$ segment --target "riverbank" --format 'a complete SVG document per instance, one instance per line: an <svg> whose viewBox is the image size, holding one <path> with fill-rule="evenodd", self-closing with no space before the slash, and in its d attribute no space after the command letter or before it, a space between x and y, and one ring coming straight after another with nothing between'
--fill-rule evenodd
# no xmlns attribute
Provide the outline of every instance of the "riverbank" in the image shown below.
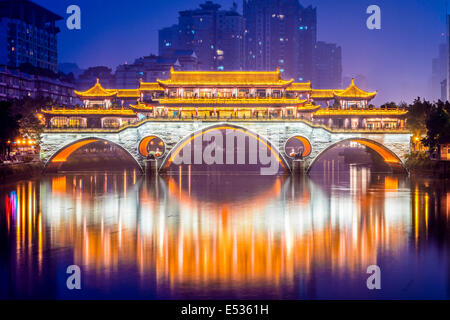
<svg viewBox="0 0 450 320"><path fill-rule="evenodd" d="M26 178L31 178L38 177L41 175L43 168L43 164L39 161L34 161L30 162L16 163L6 164L0 165L0 182L6 182L4 181L13 182Z"/></svg>
<svg viewBox="0 0 450 320"><path fill-rule="evenodd" d="M412 176L427 176L431 178L446 179L450 178L450 161L430 160L430 162L425 165L417 164L413 165L408 168Z"/></svg>

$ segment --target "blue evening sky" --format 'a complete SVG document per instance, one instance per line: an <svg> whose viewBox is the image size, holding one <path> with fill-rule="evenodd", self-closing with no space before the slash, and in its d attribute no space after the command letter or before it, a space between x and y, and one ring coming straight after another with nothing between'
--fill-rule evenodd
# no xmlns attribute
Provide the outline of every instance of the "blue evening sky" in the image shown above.
<svg viewBox="0 0 450 320"><path fill-rule="evenodd" d="M429 97L431 70L431 59L437 56L438 44L444 41L446 0L300 0L303 6L313 5L318 7L318 39L338 43L343 47L343 63L344 75L364 74L368 79L370 89L379 91L379 95L375 102L379 104L389 100L411 102L416 96ZM82 0L32 0L66 18L66 8L72 4L80 5L82 13L82 29L78 31L70 31L65 26L65 20L58 23L62 31L59 36L59 62L76 62L82 69L91 66L104 65L114 68L119 64L127 62L132 63L135 58L152 53L158 54L158 29L177 23L178 11L195 8L205 0L130 0L126 1ZM366 29L367 7L373 4L380 6L382 11L382 30L377 31ZM214 0L228 10L231 6L234 0ZM236 1L241 11L242 2Z"/></svg>

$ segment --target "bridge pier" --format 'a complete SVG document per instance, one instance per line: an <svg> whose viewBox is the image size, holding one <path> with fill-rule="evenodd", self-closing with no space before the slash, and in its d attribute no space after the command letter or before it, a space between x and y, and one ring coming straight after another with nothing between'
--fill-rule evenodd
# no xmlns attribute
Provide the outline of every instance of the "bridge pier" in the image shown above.
<svg viewBox="0 0 450 320"><path fill-rule="evenodd" d="M157 176L158 174L159 169L158 160L156 159L146 159L148 160L144 160L144 165L145 175L148 176Z"/></svg>
<svg viewBox="0 0 450 320"><path fill-rule="evenodd" d="M296 159L292 161L292 167L291 171L292 175L304 175L306 171L306 167L305 160Z"/></svg>

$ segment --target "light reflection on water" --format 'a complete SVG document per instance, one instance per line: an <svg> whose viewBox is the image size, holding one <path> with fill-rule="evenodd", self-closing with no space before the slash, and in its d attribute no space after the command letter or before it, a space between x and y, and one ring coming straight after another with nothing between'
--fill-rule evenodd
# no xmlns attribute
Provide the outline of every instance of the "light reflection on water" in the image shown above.
<svg viewBox="0 0 450 320"><path fill-rule="evenodd" d="M450 292L449 235L450 195L443 181L412 181L406 177L375 175L365 168L353 167L349 173L315 175L310 178L285 176L267 177L239 175L182 175L146 179L131 171L121 174L87 173L44 177L38 181L26 181L3 187L0 192L2 203L0 222L1 248L0 298L146 298L152 299L185 298L284 298L297 299L336 298L449 298ZM66 266L76 264L82 267L82 290L78 292L66 290ZM382 268L382 290L377 292L366 289L366 267L376 263Z"/></svg>

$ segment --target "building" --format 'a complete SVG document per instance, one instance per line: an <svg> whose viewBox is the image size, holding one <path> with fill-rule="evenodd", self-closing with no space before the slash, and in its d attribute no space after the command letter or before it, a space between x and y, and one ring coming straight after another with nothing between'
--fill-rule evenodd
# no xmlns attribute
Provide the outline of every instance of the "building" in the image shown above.
<svg viewBox="0 0 450 320"><path fill-rule="evenodd" d="M56 73L58 71L57 40L58 27L56 27L55 22L63 18L42 7L28 0L2 0L0 3L0 64L12 67L18 67L22 64L27 63L39 68L48 69Z"/></svg>
<svg viewBox="0 0 450 320"><path fill-rule="evenodd" d="M446 85L446 91L445 100L446 100L450 99L450 80L449 82L450 76L450 15L447 15L446 37L446 53L445 57L446 63L446 80L447 78Z"/></svg>
<svg viewBox="0 0 450 320"><path fill-rule="evenodd" d="M446 69L447 71L446 62L447 64L446 57L446 44L439 44L439 50L438 57L433 59L432 62L432 96L431 96L433 100L441 99L442 95L441 90L441 84L444 79L446 79Z"/></svg>
<svg viewBox="0 0 450 320"><path fill-rule="evenodd" d="M76 82L76 87L81 90L85 90L92 87L96 83L96 79L101 78L105 86L110 88L115 87L116 83L115 84L115 79L111 69L105 66L98 66L94 67L91 67L85 70L78 78Z"/></svg>
<svg viewBox="0 0 450 320"><path fill-rule="evenodd" d="M6 66L0 66L0 100L4 100L21 99L29 97L32 98L51 98L56 105L71 105L75 102L74 88L73 84L62 81L57 78L52 78L40 75L34 75L22 72L18 69L14 69Z"/></svg>
<svg viewBox="0 0 450 320"><path fill-rule="evenodd" d="M377 92L367 92L358 88L354 82L346 89L313 89L310 82L301 83L283 79L281 70L271 71L242 71L232 72L210 71L177 71L172 68L167 80L159 79L155 82L140 82L136 89L105 89L98 80L93 87L85 91L74 91L83 103L83 107L79 108L42 110L48 127L59 127L117 128L151 118L163 120L178 119L208 119L212 121L225 121L229 119L252 119L268 121L292 120L305 121L329 128L337 128L371 130L395 130L404 129L407 111L397 108L374 108L368 104L376 96ZM324 103L328 108L322 108L320 103Z"/></svg>
<svg viewBox="0 0 450 320"><path fill-rule="evenodd" d="M304 79L314 79L315 68L314 63L315 46L317 42L317 9L310 6L306 7L300 6L300 23L298 27L299 54L298 55L296 81L304 81Z"/></svg>
<svg viewBox="0 0 450 320"><path fill-rule="evenodd" d="M271 1L273 0L243 0L243 11L246 22L246 34L245 40L246 48L245 58L246 60L245 69L258 71L273 70L279 67L285 79L302 77L298 73L304 70L307 66L298 67L299 59L301 55L300 39L300 35L303 31L307 32L308 26L303 27L300 31L301 24L301 7L297 0ZM306 37L302 37L302 41L306 41Z"/></svg>
<svg viewBox="0 0 450 320"><path fill-rule="evenodd" d="M318 41L315 46L314 55L314 74L312 82L313 86L320 89L331 88L340 88L342 85L342 54L341 47L334 44Z"/></svg>
<svg viewBox="0 0 450 320"><path fill-rule="evenodd" d="M171 55L167 53L170 50L176 50L181 47L179 43L179 38L180 38L179 34L180 30L178 25L173 25L173 26L161 29L158 34L158 38L159 44L158 43L159 50L158 52L159 56L162 56Z"/></svg>
<svg viewBox="0 0 450 320"><path fill-rule="evenodd" d="M127 89L135 88L138 87L140 82L154 82L158 79L167 79L170 74L170 69L190 71L197 70L199 63L194 51L190 50L191 51L173 50L165 50L166 56L158 56L152 55L139 58L132 64L126 64L118 66L114 75L115 81L115 86L109 86L109 88L116 87Z"/></svg>
<svg viewBox="0 0 450 320"><path fill-rule="evenodd" d="M183 11L179 12L179 23L171 27L163 29L159 31L159 53L164 56L168 55L168 50L192 50L198 58L201 70L239 70L243 69L244 38L245 22L244 18L238 13L236 6L229 10L220 10L221 6L210 1L207 1L198 9Z"/></svg>

